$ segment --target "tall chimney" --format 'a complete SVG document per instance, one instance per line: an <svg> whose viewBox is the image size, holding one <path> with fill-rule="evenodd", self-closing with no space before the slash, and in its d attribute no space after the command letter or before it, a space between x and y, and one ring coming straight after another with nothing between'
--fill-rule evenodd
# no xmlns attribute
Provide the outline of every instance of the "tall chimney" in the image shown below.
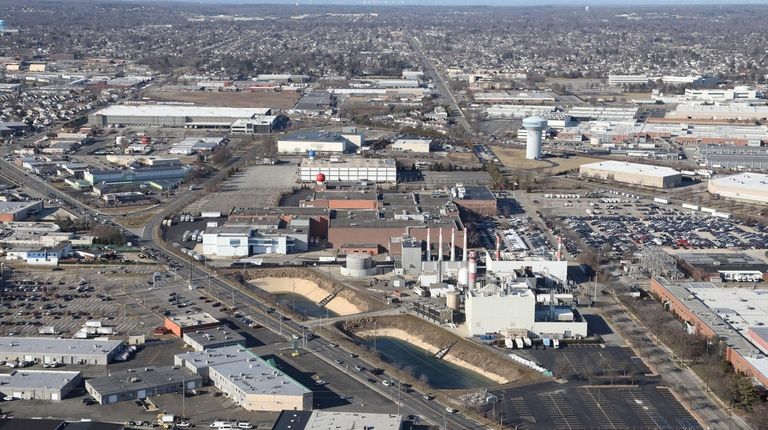
<svg viewBox="0 0 768 430"><path fill-rule="evenodd" d="M496 242L496 254L495 258L497 262L501 260L501 235L497 232L495 236Z"/></svg>
<svg viewBox="0 0 768 430"><path fill-rule="evenodd" d="M451 235L450 248L451 246L450 253L450 261L454 262L455 260L455 228L452 228Z"/></svg>
<svg viewBox="0 0 768 430"><path fill-rule="evenodd" d="M468 288L471 290L475 288L477 269L477 257L474 251L469 255L468 272L469 272L468 279Z"/></svg>
<svg viewBox="0 0 768 430"><path fill-rule="evenodd" d="M427 230L426 249L426 261L431 261L431 230L428 226Z"/></svg>
<svg viewBox="0 0 768 430"><path fill-rule="evenodd" d="M463 250L462 261L467 262L468 260L468 235L469 231L466 227L464 230L463 245Z"/></svg>
<svg viewBox="0 0 768 430"><path fill-rule="evenodd" d="M440 228L439 231L439 238L438 257L438 261L442 261L443 259L443 237L442 228Z"/></svg>

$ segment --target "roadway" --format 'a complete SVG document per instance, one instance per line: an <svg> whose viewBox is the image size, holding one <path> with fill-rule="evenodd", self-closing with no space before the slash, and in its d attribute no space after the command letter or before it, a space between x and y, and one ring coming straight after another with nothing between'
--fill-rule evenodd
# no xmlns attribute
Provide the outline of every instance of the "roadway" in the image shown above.
<svg viewBox="0 0 768 430"><path fill-rule="evenodd" d="M208 279L207 294L211 294L215 291L221 292L223 297L231 298L231 302L244 314L254 321L289 340L293 335L302 336L307 329L277 312L273 312L254 295L248 293L248 289L254 287L234 285L219 277L207 267L202 267L179 255L161 238L159 226L162 220L172 213L179 210L201 195L202 191L183 191L170 200L163 209L146 224L140 238L128 229L120 225L119 220L99 212L53 187L35 175L22 171L19 167L0 159L0 174L6 178L47 198L59 199L65 207L76 212L80 216L97 218L120 229L130 241L140 241L145 252L169 266L188 267L190 278L199 280ZM401 404L400 410L404 415L413 414L434 424L453 429L482 429L487 428L469 417L459 414L447 414L445 406L434 400L425 400L422 393L414 391L407 393L402 390L398 393L394 387L386 387L380 383L372 384L366 378L386 379L393 382L394 386L399 386L404 383L387 375L373 375L368 372L348 372L351 376L369 389L376 390L381 394L394 399L394 393ZM330 364L346 372L349 366L358 366L368 369L375 367L358 357L351 357L349 352L340 347L329 347L330 342L317 334L313 339L305 341L305 349ZM338 363L334 360L342 361L343 365Z"/></svg>
<svg viewBox="0 0 768 430"><path fill-rule="evenodd" d="M452 116L454 111L459 113L458 121L460 125L468 135L475 135L474 131L466 118L450 88L445 81L429 57L422 50L420 41L413 36L408 29L406 32L412 49L418 54L424 67L424 71L431 76L437 90L439 96L446 98L450 103L451 112L448 113Z"/></svg>

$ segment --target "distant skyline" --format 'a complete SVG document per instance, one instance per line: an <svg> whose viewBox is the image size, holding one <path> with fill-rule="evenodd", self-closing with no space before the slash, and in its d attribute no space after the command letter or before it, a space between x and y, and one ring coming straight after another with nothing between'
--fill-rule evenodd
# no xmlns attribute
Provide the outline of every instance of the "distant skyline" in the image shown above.
<svg viewBox="0 0 768 430"><path fill-rule="evenodd" d="M351 6L397 6L408 5L431 6L480 6L503 7L560 6L604 6L621 8L631 6L653 6L722 5L732 6L741 5L768 4L768 0L734 0L730 1L714 0L683 0L679 1L661 0L630 0L619 4L611 0L498 0L202 0L160 0L218 5L231 4L235 5L254 4L286 4L313 5L320 6L325 5L332 6L336 5Z"/></svg>

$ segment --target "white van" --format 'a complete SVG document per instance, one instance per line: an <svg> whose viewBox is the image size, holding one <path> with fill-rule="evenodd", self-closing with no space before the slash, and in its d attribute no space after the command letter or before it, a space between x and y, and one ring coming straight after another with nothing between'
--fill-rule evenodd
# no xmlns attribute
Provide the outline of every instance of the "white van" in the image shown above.
<svg viewBox="0 0 768 430"><path fill-rule="evenodd" d="M217 420L212 423L211 423L209 427L211 428L224 429L232 429L233 427L232 423L228 421L223 421Z"/></svg>

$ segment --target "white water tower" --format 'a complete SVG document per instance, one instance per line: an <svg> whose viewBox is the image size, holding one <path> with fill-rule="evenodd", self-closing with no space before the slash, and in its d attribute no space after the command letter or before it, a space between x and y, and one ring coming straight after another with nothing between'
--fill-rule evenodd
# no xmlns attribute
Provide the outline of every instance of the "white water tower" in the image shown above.
<svg viewBox="0 0 768 430"><path fill-rule="evenodd" d="M541 158L542 137L542 133L547 127L547 119L540 117L528 117L523 120L522 125L527 130L527 135L526 158L532 160L537 160Z"/></svg>

